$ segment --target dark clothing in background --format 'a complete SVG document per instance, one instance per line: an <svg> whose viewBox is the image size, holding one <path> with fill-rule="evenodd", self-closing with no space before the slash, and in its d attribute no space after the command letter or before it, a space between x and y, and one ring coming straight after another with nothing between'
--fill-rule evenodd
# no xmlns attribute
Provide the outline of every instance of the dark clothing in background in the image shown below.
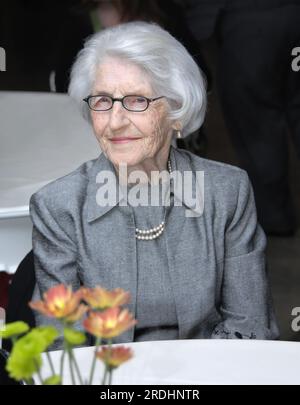
<svg viewBox="0 0 300 405"><path fill-rule="evenodd" d="M300 75L291 68L291 50L300 44L300 6L289 6L266 11L241 12L225 15L220 26L221 37L226 39L221 42L220 54L219 85L221 98L226 119L233 143L243 164L251 179L255 192L259 219L265 230L271 233L276 230L286 232L294 228L295 218L289 184L288 130L291 134L299 157L300 157Z"/></svg>
<svg viewBox="0 0 300 405"><path fill-rule="evenodd" d="M288 5L300 5L300 0L182 0L186 8L188 20L188 24L195 37L199 40L207 39L212 35L219 18L224 11L247 11L251 10L260 11Z"/></svg>
<svg viewBox="0 0 300 405"><path fill-rule="evenodd" d="M66 20L61 28L55 56L53 63L53 69L55 72L55 87L57 92L65 93L68 91L70 72L72 66L79 51L83 48L86 38L93 34L93 29L89 13L79 12L77 11L71 12L67 15Z"/></svg>
<svg viewBox="0 0 300 405"><path fill-rule="evenodd" d="M272 0L218 1L188 0L188 17L193 32L199 40L211 34L217 23L217 34L219 45L218 78L219 90L225 118L233 144L244 168L248 172L254 189L259 220L268 234L288 234L295 230L295 217L289 185L288 160L288 133L290 132L299 157L300 157L300 74L293 71L291 65L293 58L291 54L293 48L300 45L300 0ZM202 26L200 18L205 19L205 15L210 17L206 21L206 25Z"/></svg>
<svg viewBox="0 0 300 405"><path fill-rule="evenodd" d="M76 9L69 13L67 20L61 29L60 39L58 42L57 52L53 67L55 71L55 79L56 91L61 92L67 92L69 83L69 77L72 65L79 51L83 48L85 40L94 33L89 12L84 10L80 12ZM199 44L189 29L185 19L184 8L174 0L165 0L160 3L161 9L166 18L165 28L186 47L193 56L198 65L202 69L210 84L210 75L206 64L199 49Z"/></svg>
<svg viewBox="0 0 300 405"><path fill-rule="evenodd" d="M33 251L31 250L25 257L19 265L12 279L12 282L9 289L8 304L6 314L6 323L9 323L17 321L22 321L27 323L31 327L35 327L35 320L33 312L27 304L31 301L35 283L34 260ZM9 352L11 349L11 340L3 340L3 348Z"/></svg>

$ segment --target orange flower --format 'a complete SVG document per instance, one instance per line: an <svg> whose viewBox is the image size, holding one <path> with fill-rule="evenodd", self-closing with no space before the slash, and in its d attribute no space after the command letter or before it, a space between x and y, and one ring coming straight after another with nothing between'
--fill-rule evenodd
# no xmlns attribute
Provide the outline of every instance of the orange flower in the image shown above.
<svg viewBox="0 0 300 405"><path fill-rule="evenodd" d="M80 304L76 310L72 313L66 317L64 318L67 323L73 323L81 319L86 312L87 312L88 308L86 305L82 304Z"/></svg>
<svg viewBox="0 0 300 405"><path fill-rule="evenodd" d="M67 322L74 322L80 319L86 311L87 307L80 303L81 299L81 295L80 291L73 293L70 286L67 287L61 284L51 288L43 295L43 301L30 302L29 304L32 309L36 310L49 317L63 319Z"/></svg>
<svg viewBox="0 0 300 405"><path fill-rule="evenodd" d="M94 288L81 288L82 298L94 309L104 309L111 308L123 305L128 303L130 299L130 293L124 291L123 289L119 288L109 291L99 286Z"/></svg>
<svg viewBox="0 0 300 405"><path fill-rule="evenodd" d="M112 348L108 347L104 347L99 351L98 351L96 355L98 359L102 360L110 369L113 369L118 367L133 357L133 353L131 349L123 346L117 346L119 347L114 347Z"/></svg>
<svg viewBox="0 0 300 405"><path fill-rule="evenodd" d="M102 312L90 312L87 318L84 320L83 325L87 332L99 338L110 339L118 336L128 329L135 325L137 321L133 319L132 314L129 313L128 309L122 309L118 307L113 307L115 308L110 308Z"/></svg>

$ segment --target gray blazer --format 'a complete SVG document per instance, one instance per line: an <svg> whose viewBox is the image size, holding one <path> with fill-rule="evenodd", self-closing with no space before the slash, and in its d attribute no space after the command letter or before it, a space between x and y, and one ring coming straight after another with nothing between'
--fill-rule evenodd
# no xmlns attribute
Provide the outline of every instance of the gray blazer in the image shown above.
<svg viewBox="0 0 300 405"><path fill-rule="evenodd" d="M208 338L241 338L278 339L278 330L274 316L265 268L265 256L266 238L257 221L253 191L246 172L236 167L204 159L185 151L171 147L170 155L173 171L204 171L204 215L190 218L185 216L189 203L182 199L182 206L174 206L170 212L165 233L167 240L167 249L165 253L172 268L171 279L177 313L179 339ZM38 295L57 283L71 284L75 290L82 284L91 287L99 285L109 289L120 287L131 293L130 311L135 315L136 311L137 279L136 243L134 217L130 207L118 207L118 200L114 206L99 206L96 201L96 194L99 186L96 182L97 174L103 170L115 171L111 163L102 153L98 159L87 162L70 174L47 185L32 196L30 203L30 209L33 226L33 244ZM116 343L133 342L135 330L131 329L116 339ZM36 317L39 324L49 322L40 316Z"/></svg>

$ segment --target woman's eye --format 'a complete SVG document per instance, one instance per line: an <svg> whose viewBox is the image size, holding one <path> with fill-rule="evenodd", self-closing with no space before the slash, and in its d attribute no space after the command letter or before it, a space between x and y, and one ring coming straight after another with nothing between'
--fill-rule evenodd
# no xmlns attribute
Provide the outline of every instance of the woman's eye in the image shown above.
<svg viewBox="0 0 300 405"><path fill-rule="evenodd" d="M98 101L102 103L103 102L104 103L109 102L109 98L105 97L101 97Z"/></svg>

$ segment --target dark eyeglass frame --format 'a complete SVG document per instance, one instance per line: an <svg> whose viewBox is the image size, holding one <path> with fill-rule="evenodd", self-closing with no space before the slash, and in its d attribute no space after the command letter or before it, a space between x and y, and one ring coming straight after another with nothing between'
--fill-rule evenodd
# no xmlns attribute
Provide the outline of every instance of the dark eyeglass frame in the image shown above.
<svg viewBox="0 0 300 405"><path fill-rule="evenodd" d="M162 96L154 98L148 98L144 96L134 94L130 95L127 95L121 98L114 98L110 96L104 94L101 94L97 95L90 95L82 100L87 103L89 108L94 111L101 112L103 112L108 111L112 109L114 104L116 101L121 102L123 107L128 111L133 112L142 112L146 111L149 107L150 103L162 98L166 96ZM125 106L124 101L127 97L139 97L143 98L147 101L147 105L145 109L141 110L135 110L129 109ZM91 107L90 102L91 99L97 97L102 97L100 96L106 97L112 100L112 104L110 108L103 110L98 110Z"/></svg>

